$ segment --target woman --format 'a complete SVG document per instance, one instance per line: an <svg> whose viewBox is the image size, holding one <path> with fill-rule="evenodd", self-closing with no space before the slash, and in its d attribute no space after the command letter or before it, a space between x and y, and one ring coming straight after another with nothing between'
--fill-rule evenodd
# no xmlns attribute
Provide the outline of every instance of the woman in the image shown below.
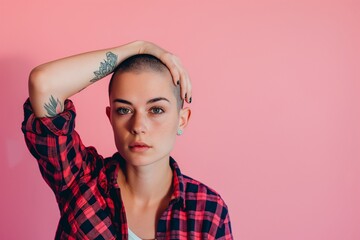
<svg viewBox="0 0 360 240"><path fill-rule="evenodd" d="M177 135L181 135L188 122L190 115L190 108L183 108L183 100L191 102L191 84L188 76L177 57L149 42L138 41L118 47L80 54L40 65L31 72L29 80L29 98L24 105L25 119L22 126L28 148L38 161L42 175L54 192L59 206L61 216L55 239L232 239L230 221L226 204L215 191L195 180L182 174L176 162L170 156ZM85 147L74 129L75 109L72 103L68 98L114 71L109 86L109 106L105 110L113 129L115 142L118 152L111 157L105 159L92 147Z"/></svg>

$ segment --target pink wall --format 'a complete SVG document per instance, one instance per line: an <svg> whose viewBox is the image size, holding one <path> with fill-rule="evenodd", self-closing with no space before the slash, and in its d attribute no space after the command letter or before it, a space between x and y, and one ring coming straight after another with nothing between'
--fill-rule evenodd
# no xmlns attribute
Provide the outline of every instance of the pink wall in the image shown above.
<svg viewBox="0 0 360 240"><path fill-rule="evenodd" d="M0 12L1 43L0 48L0 83L1 123L0 150L2 154L0 164L1 189L0 208L0 239L52 239L59 215L53 194L42 180L35 161L26 149L20 129L22 118L22 105L27 95L27 76L32 67L52 59L89 50L113 46L137 39L151 40L179 55L191 74L194 87L193 117L189 127L178 141L174 155L185 173L202 181L220 192L230 208L233 230L236 239L257 240L303 240L360 240L360 95L360 5L358 1L267 1L164 1L1 1ZM102 81L74 98L78 111L77 128L86 144L95 146L106 156L114 151L112 133L105 115L107 81Z"/></svg>

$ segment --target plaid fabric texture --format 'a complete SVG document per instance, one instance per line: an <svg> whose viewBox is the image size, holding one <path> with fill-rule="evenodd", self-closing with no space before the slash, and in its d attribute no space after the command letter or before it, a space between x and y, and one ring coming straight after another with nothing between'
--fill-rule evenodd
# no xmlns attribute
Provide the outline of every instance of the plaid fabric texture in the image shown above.
<svg viewBox="0 0 360 240"><path fill-rule="evenodd" d="M124 206L121 200L120 190L117 184L116 166L124 161L118 153L105 159L92 147L84 147L78 134L74 129L76 112L74 106L70 100L65 101L65 111L52 118L35 118L29 99L24 105L24 120L22 124L22 130L24 134L27 146L32 154L37 160L42 176L55 194L61 215L56 234L55 239L94 239L99 240L128 239L127 224ZM168 208L162 215L158 223L156 237L158 239L233 239L227 206L216 192L203 184L182 174L175 160L171 158L169 163L173 171L173 196Z"/></svg>

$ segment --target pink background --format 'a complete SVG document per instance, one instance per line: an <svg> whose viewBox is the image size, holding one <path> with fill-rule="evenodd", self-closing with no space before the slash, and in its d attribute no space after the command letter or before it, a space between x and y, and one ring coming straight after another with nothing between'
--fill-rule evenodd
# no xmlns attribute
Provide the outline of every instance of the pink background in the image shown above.
<svg viewBox="0 0 360 240"><path fill-rule="evenodd" d="M0 168L0 239L53 239L59 214L53 194L42 179L36 163L26 149L20 129L22 118L22 104L27 96L27 79L29 72L34 66L53 59L85 51L114 46L138 39L150 40L179 55L192 77L194 88L191 124L179 140L173 154L185 173L205 183L218 191L228 204L235 239L258 240L320 240L360 240L360 234L360 96L360 1L221 1L11 1L1 0L0 15L1 42L0 47L0 101L1 105ZM107 79L73 98L78 110L77 130L81 133L84 144L96 146L105 157L114 152L112 132L105 115Z"/></svg>

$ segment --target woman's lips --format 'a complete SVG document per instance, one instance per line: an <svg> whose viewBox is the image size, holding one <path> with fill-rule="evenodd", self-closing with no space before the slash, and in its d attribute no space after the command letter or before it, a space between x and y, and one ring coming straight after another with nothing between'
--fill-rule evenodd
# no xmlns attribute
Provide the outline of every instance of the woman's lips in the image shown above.
<svg viewBox="0 0 360 240"><path fill-rule="evenodd" d="M142 152L147 151L150 147L151 149L151 147L144 143L140 142L136 142L136 143L131 144L129 147L131 151L136 152Z"/></svg>

